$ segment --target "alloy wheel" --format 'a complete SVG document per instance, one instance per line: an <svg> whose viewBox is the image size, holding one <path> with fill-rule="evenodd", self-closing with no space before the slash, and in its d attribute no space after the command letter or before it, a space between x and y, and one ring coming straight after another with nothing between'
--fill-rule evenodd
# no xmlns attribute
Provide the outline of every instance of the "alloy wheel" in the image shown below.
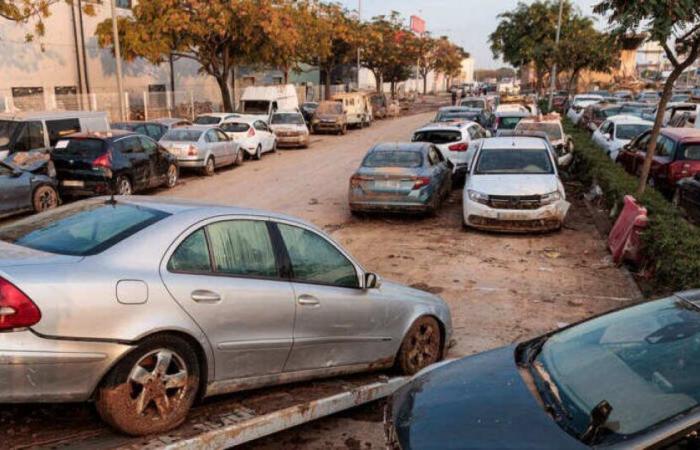
<svg viewBox="0 0 700 450"><path fill-rule="evenodd" d="M177 183L178 177L178 171L176 166L174 165L170 165L168 169L167 176L167 187L170 188L174 187Z"/></svg>
<svg viewBox="0 0 700 450"><path fill-rule="evenodd" d="M128 377L130 396L133 401L134 412L139 416L165 419L179 409L179 404L185 396L189 382L189 376L186 364L178 354L166 349L157 349L145 355L135 364Z"/></svg>
<svg viewBox="0 0 700 450"><path fill-rule="evenodd" d="M132 187L130 181L125 177L120 177L117 184L117 194L123 196L127 196L132 194Z"/></svg>
<svg viewBox="0 0 700 450"><path fill-rule="evenodd" d="M404 341L401 348L398 362L402 371L406 374L412 375L424 368L438 361L441 356L441 337L439 327L435 319L429 317L425 317L418 320L413 324Z"/></svg>
<svg viewBox="0 0 700 450"><path fill-rule="evenodd" d="M49 186L42 186L36 190L35 194L34 203L34 207L36 212L42 212L54 208L58 206L58 195L55 189Z"/></svg>

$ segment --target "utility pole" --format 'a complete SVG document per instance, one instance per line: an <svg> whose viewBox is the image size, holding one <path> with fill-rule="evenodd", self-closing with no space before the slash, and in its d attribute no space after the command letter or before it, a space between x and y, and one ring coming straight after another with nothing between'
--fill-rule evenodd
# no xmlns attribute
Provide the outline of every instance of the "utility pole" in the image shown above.
<svg viewBox="0 0 700 450"><path fill-rule="evenodd" d="M359 46L358 45L357 52L357 89L359 92L360 88L360 82L361 60L361 50ZM362 0L358 0L358 22L362 23Z"/></svg>
<svg viewBox="0 0 700 450"><path fill-rule="evenodd" d="M112 20L112 26L116 67L117 83L118 97L120 116L120 121L124 121L126 116L125 112L124 95L122 75L121 54L118 30L117 17L115 2L115 0L110 0Z"/></svg>
<svg viewBox="0 0 700 450"><path fill-rule="evenodd" d="M548 105L548 110L551 111L552 109L554 92L556 88L557 70L557 65L556 60L552 69L550 91ZM559 12L555 43L555 48L558 52L561 31L563 10L563 0L559 0Z"/></svg>

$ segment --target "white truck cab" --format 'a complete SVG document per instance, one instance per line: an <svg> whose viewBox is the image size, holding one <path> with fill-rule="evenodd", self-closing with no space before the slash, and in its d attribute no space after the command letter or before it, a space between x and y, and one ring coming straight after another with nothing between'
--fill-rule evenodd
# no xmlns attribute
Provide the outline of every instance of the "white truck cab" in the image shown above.
<svg viewBox="0 0 700 450"><path fill-rule="evenodd" d="M267 86L248 86L243 92L237 112L243 115L250 116L254 116L267 122L268 123L273 113L279 110L290 111L299 111L299 106L297 92L294 85L288 84L289 85Z"/></svg>

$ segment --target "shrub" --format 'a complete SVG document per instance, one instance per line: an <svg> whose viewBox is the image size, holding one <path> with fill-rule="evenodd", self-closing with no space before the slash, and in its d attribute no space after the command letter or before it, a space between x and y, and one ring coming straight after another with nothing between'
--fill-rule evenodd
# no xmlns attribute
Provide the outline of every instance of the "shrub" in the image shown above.
<svg viewBox="0 0 700 450"><path fill-rule="evenodd" d="M656 190L649 188L639 201L648 209L649 224L642 236L643 251L652 269L653 277L651 281L653 291L661 293L685 290L700 287L700 230L686 221L667 199ZM576 176L585 183L589 185L595 182L601 187L607 207L614 211L619 211L625 195L634 195L638 182L637 178L629 174L620 166L614 163L608 156L595 146L586 132L573 127L569 122L564 127L574 140L576 161Z"/></svg>

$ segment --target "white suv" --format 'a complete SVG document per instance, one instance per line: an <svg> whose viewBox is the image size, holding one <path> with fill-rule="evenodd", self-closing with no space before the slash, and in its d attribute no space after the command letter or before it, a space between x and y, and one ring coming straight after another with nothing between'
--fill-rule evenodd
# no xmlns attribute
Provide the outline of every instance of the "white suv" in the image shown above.
<svg viewBox="0 0 700 450"><path fill-rule="evenodd" d="M465 183L463 194L463 220L465 227L470 227L496 231L523 232L556 230L561 227L570 206L566 200L564 188L558 174L556 161L545 139L532 137L499 137L483 140L477 151Z"/></svg>
<svg viewBox="0 0 700 450"><path fill-rule="evenodd" d="M478 123L469 121L458 122L431 123L413 132L412 142L426 142L434 144L439 149L442 154L453 166L453 177L457 178L462 177L468 172L469 165L475 153L478 144L478 140L490 137L490 133L482 128Z"/></svg>

